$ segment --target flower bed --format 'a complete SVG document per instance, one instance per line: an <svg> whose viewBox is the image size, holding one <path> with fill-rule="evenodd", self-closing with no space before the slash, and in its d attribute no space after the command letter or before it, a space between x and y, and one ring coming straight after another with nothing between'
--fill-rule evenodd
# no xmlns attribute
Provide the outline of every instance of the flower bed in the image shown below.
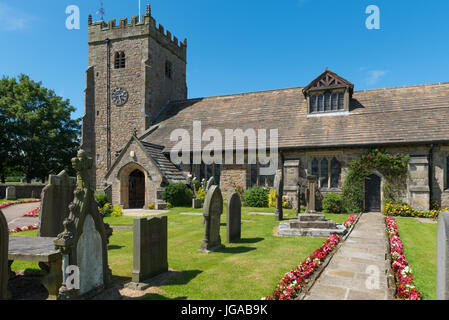
<svg viewBox="0 0 449 320"><path fill-rule="evenodd" d="M22 228L18 227L14 229L9 229L8 227L8 232L11 233L16 233L28 231L35 230L39 229L39 225L35 224L37 225L31 225L23 227Z"/></svg>
<svg viewBox="0 0 449 320"><path fill-rule="evenodd" d="M414 217L423 218L428 218L437 219L441 212L449 211L448 207L443 210L430 210L428 211L416 210L404 203L386 203L385 207L382 214L389 216Z"/></svg>
<svg viewBox="0 0 449 320"><path fill-rule="evenodd" d="M273 293L273 297L266 297L265 300L291 300L297 297L302 290L305 284L307 284L310 277L320 266L325 260L327 256L331 253L341 240L341 237L337 235L330 235L320 248L313 253L300 265L296 269L289 272L280 281Z"/></svg>
<svg viewBox="0 0 449 320"><path fill-rule="evenodd" d="M26 214L24 214L24 217L39 217L41 209L40 208L40 204L38 207Z"/></svg>
<svg viewBox="0 0 449 320"><path fill-rule="evenodd" d="M420 300L421 294L419 290L414 285L412 271L404 254L404 247L398 232L396 220L391 217L386 217L387 229L390 242L390 248L392 261L392 267L395 274L397 291L396 289L396 295L399 299L416 300Z"/></svg>
<svg viewBox="0 0 449 320"><path fill-rule="evenodd" d="M0 209L3 209L13 205L28 203L31 203L40 202L40 200L23 200L21 201L15 201L7 202L0 204Z"/></svg>
<svg viewBox="0 0 449 320"><path fill-rule="evenodd" d="M344 224L345 228L349 230L353 225L357 219L358 218L357 215L350 215L346 222Z"/></svg>

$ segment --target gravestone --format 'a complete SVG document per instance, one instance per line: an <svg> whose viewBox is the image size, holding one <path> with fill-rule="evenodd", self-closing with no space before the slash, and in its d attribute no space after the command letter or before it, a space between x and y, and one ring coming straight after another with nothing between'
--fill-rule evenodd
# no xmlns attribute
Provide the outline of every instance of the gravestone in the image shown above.
<svg viewBox="0 0 449 320"><path fill-rule="evenodd" d="M40 227L38 233L38 237L56 237L64 231L63 221L69 216L69 206L74 198L74 192L76 185L76 178L68 175L66 171L62 171L59 175L49 175L49 184L43 189L42 194L40 220Z"/></svg>
<svg viewBox="0 0 449 320"><path fill-rule="evenodd" d="M108 266L107 243L107 237L104 223L98 209L94 196L94 191L90 185L90 179L89 172L92 168L93 162L92 158L88 157L84 151L80 150L76 158L72 159L72 163L73 167L77 173L77 178L74 201L69 205L69 216L64 222L64 231L59 235L55 241L55 247L63 252L63 271L69 266L75 266L79 268L79 273L80 285L79 289L73 288L66 283L67 276L64 272L63 284L60 290L59 300L82 299L86 299L91 298L103 292L110 283L111 277L111 271Z"/></svg>
<svg viewBox="0 0 449 320"><path fill-rule="evenodd" d="M307 201L307 212L305 213L312 214L316 213L316 187L317 177L315 176L307 176L307 178L308 184L306 197Z"/></svg>
<svg viewBox="0 0 449 320"><path fill-rule="evenodd" d="M14 186L10 186L6 188L6 200L11 200L9 201L17 200L16 192L16 188Z"/></svg>
<svg viewBox="0 0 449 320"><path fill-rule="evenodd" d="M201 251L206 252L216 250L222 247L220 233L221 214L223 213L223 199L221 191L219 187L213 184L208 191L206 196L203 211L203 219L205 226L205 234L202 243L201 247Z"/></svg>
<svg viewBox="0 0 449 320"><path fill-rule="evenodd" d="M238 193L234 193L228 198L227 217L227 242L229 243L238 242L241 238L241 206L242 206L240 197Z"/></svg>
<svg viewBox="0 0 449 320"><path fill-rule="evenodd" d="M168 271L167 246L167 230L168 220L166 216L162 217L144 218L134 220L134 234L133 238L134 244L133 268L132 279L133 283L140 283L151 278Z"/></svg>
<svg viewBox="0 0 449 320"><path fill-rule="evenodd" d="M276 210L275 215L276 221L279 221L283 219L283 178L281 174L277 173L275 177L274 184L275 191L276 195Z"/></svg>
<svg viewBox="0 0 449 320"><path fill-rule="evenodd" d="M208 181L206 185L206 191L205 189L206 193L212 186L216 186L217 184L217 183L214 177L211 177Z"/></svg>
<svg viewBox="0 0 449 320"><path fill-rule="evenodd" d="M8 230L8 226L5 218L2 212L0 210L0 300L6 300L8 295L7 292L7 285L9 276L8 255L9 235Z"/></svg>
<svg viewBox="0 0 449 320"><path fill-rule="evenodd" d="M445 212L440 214L438 225L437 240L437 249L436 284L436 288L437 300L449 300L449 212Z"/></svg>

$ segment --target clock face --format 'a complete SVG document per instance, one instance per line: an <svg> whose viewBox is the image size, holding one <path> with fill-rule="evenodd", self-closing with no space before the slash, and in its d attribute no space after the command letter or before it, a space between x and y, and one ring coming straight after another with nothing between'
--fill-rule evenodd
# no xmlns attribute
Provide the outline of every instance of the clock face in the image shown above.
<svg viewBox="0 0 449 320"><path fill-rule="evenodd" d="M112 102L117 106L123 106L128 101L129 95L127 91L123 88L116 88L112 90Z"/></svg>

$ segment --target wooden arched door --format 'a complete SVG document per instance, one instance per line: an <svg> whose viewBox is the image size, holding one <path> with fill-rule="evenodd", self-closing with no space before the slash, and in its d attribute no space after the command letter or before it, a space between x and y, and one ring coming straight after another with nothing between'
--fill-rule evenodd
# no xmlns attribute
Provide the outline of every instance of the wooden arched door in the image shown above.
<svg viewBox="0 0 449 320"><path fill-rule="evenodd" d="M145 177L144 173L139 170L135 170L130 174L129 179L129 209L142 209L145 204Z"/></svg>

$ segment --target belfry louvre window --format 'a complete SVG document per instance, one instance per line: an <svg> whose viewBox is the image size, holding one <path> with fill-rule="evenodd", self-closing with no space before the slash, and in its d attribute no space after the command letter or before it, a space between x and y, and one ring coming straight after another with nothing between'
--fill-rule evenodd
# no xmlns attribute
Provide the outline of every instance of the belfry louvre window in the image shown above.
<svg viewBox="0 0 449 320"><path fill-rule="evenodd" d="M336 157L313 158L311 162L311 173L318 178L318 187L321 189L338 189L341 170L340 163Z"/></svg>
<svg viewBox="0 0 449 320"><path fill-rule="evenodd" d="M126 60L125 53L123 52L116 52L115 54L114 67L115 69L119 69L127 67L126 66Z"/></svg>
<svg viewBox="0 0 449 320"><path fill-rule="evenodd" d="M344 102L344 92L334 93L326 92L328 93L311 95L310 99L311 107L311 112L314 113L328 112L339 111L344 110L345 107Z"/></svg>

